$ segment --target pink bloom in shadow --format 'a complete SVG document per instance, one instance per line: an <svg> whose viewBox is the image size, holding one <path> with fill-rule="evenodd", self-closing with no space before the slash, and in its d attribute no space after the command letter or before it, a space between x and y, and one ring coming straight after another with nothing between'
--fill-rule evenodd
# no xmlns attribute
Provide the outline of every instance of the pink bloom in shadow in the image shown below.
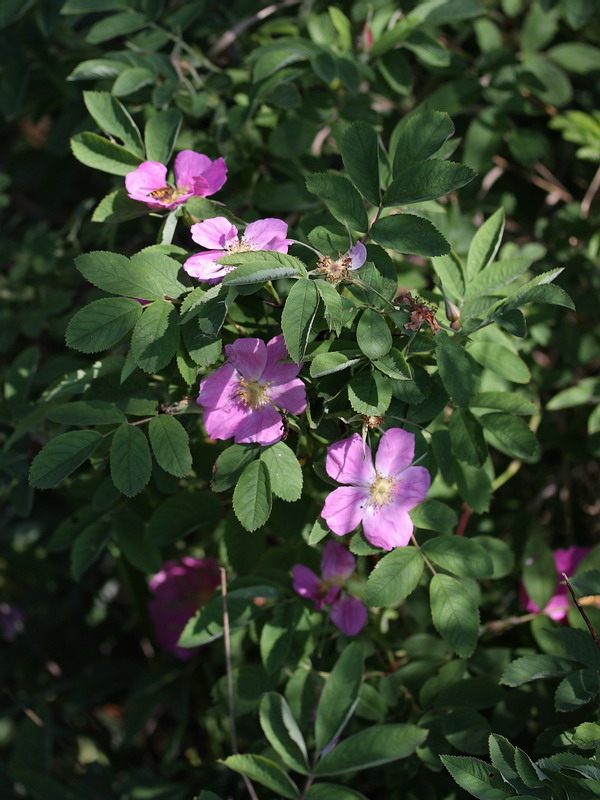
<svg viewBox="0 0 600 800"><path fill-rule="evenodd" d="M326 499L322 514L330 529L339 536L349 533L362 523L365 536L372 545L387 550L408 544L413 531L413 524L408 512L425 499L430 483L430 475L424 467L410 466L414 455L415 435L397 427L386 431L380 440L374 465L370 448L364 450L361 436L357 433L328 447L326 470L328 475L344 485L334 490Z"/></svg>
<svg viewBox="0 0 600 800"><path fill-rule="evenodd" d="M347 636L357 635L367 622L367 609L361 601L342 592L342 588L354 571L355 559L347 549L330 540L323 550L321 561L321 575L320 579L311 569L297 563L292 569L293 585L295 591L303 597L313 600L316 608L320 610L326 605L330 606L330 618L339 629Z"/></svg>
<svg viewBox="0 0 600 800"><path fill-rule="evenodd" d="M573 546L564 549L558 548L553 553L557 574L556 591L542 610L529 597L523 583L521 584L519 598L523 607L530 613L544 613L556 622L561 622L566 620L569 610L572 606L569 601L570 596L567 587L563 582L562 572L571 578L579 564L592 548Z"/></svg>
<svg viewBox="0 0 600 800"><path fill-rule="evenodd" d="M12 641L25 631L25 614L19 607L11 605L7 603L0 603L0 632L6 641Z"/></svg>
<svg viewBox="0 0 600 800"><path fill-rule="evenodd" d="M180 636L186 624L194 615L198 609L207 603L220 583L218 564L214 558L198 559L191 557L185 557L178 561L169 561L164 563L161 570L151 578L149 585L151 597L148 606L158 643L163 649L174 654L183 661L192 657L199 648L182 648L177 645Z"/></svg>
<svg viewBox="0 0 600 800"><path fill-rule="evenodd" d="M288 227L284 221L274 218L258 220L247 225L243 234L238 234L237 227L224 217L216 217L194 224L191 228L192 239L198 244L208 249L192 256L184 262L183 267L188 274L202 281L216 283L236 267L218 264L216 259L232 253L265 250L270 250L287 253L290 242L286 239Z"/></svg>
<svg viewBox="0 0 600 800"><path fill-rule="evenodd" d="M227 168L223 157L213 161L205 155L189 150L184 150L177 154L174 165L175 185L169 185L167 181L167 167L160 162L146 161L125 176L125 184L129 197L135 200L146 203L150 208L172 210L193 196L205 197L213 194L222 188L226 180Z"/></svg>
<svg viewBox="0 0 600 800"><path fill-rule="evenodd" d="M204 425L209 436L214 439L227 439L233 437L236 443L257 443L265 446L280 441L283 435L283 420L281 412L297 415L306 409L306 392L303 382L297 377L302 365L290 361L283 335L277 335L266 344L257 338L241 338L224 348L228 362L200 382L200 393L196 402L204 408Z"/></svg>

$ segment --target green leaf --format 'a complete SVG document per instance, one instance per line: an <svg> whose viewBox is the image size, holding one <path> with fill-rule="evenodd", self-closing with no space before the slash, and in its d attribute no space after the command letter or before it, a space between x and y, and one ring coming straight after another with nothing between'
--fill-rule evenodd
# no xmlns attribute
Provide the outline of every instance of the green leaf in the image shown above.
<svg viewBox="0 0 600 800"><path fill-rule="evenodd" d="M458 406L468 407L474 388L474 379L472 366L464 349L457 339L439 331L435 338L437 361L441 379L450 396Z"/></svg>
<svg viewBox="0 0 600 800"><path fill-rule="evenodd" d="M446 255L438 258L432 258L431 261L433 268L440 280L445 292L453 297L456 301L461 301L465 293L464 269L461 260L453 251Z"/></svg>
<svg viewBox="0 0 600 800"><path fill-rule="evenodd" d="M96 79L102 79L115 78L127 67L126 63L112 59L99 58L86 60L78 64L67 77L68 81ZM61 13L64 13L64 5Z"/></svg>
<svg viewBox="0 0 600 800"><path fill-rule="evenodd" d="M581 75L585 75L600 70L600 48L587 43L579 41L571 41L558 44L550 48L546 54L553 62L566 71Z"/></svg>
<svg viewBox="0 0 600 800"><path fill-rule="evenodd" d="M427 256L440 256L450 252L450 246L445 238L440 232L428 219L408 213L394 214L377 220L371 228L369 234L374 240L384 247L403 253L409 253Z"/></svg>
<svg viewBox="0 0 600 800"><path fill-rule="evenodd" d="M137 514L130 510L128 506L124 506L117 512L114 526L119 547L126 559L137 569L146 574L154 574L160 571L162 562L161 553L157 546L148 540L144 533L144 526L143 519Z"/></svg>
<svg viewBox="0 0 600 800"><path fill-rule="evenodd" d="M254 263L247 263L238 267L223 278L223 285L230 286L240 286L256 284L261 284L267 281L277 280L298 275L298 271L294 266L280 265L276 261L270 262L265 262L261 260ZM219 258L217 262L221 263L224 259Z"/></svg>
<svg viewBox="0 0 600 800"><path fill-rule="evenodd" d="M157 301L145 307L142 317L134 328L131 344L131 352L137 366L149 373L156 373L168 364L176 353L179 340L179 330L177 318L177 313L173 304L161 301Z"/></svg>
<svg viewBox="0 0 600 800"><path fill-rule="evenodd" d="M477 642L479 627L479 612L476 603L468 589L459 581L447 575L437 574L432 579L430 586L430 599L433 624L440 634L460 658L469 658L474 652Z"/></svg>
<svg viewBox="0 0 600 800"><path fill-rule="evenodd" d="M336 662L326 682L320 697L316 713L315 728L316 748L320 752L337 737L340 735L351 716L358 701L359 691L363 676L364 660L362 648L358 643L350 643L344 650Z"/></svg>
<svg viewBox="0 0 600 800"><path fill-rule="evenodd" d="M346 786L329 783L317 783L312 785L306 794L306 800L368 800L365 796L359 792Z"/></svg>
<svg viewBox="0 0 600 800"><path fill-rule="evenodd" d="M66 342L68 346L86 353L93 353L109 349L120 341L124 335L132 329L141 316L142 310L141 305L134 300L126 298L105 298L89 304L75 314L70 321L66 333Z"/></svg>
<svg viewBox="0 0 600 800"><path fill-rule="evenodd" d="M244 470L236 486L233 497L233 509L240 523L249 531L253 531L265 524L270 516L272 501L269 471L264 463L259 460L250 463Z"/></svg>
<svg viewBox="0 0 600 800"><path fill-rule="evenodd" d="M339 293L328 281L314 281L323 302L325 319L328 325L329 330L335 332L339 337L344 321L344 315L342 301Z"/></svg>
<svg viewBox="0 0 600 800"><path fill-rule="evenodd" d="M154 115L146 124L144 131L144 139L147 159L165 164L169 162L181 127L182 115L177 109L165 109Z"/></svg>
<svg viewBox="0 0 600 800"><path fill-rule="evenodd" d="M125 148L135 155L143 159L144 151L139 130L126 108L108 92L90 91L83 91L83 98L88 111L103 132L120 140Z"/></svg>
<svg viewBox="0 0 600 800"><path fill-rule="evenodd" d="M152 468L150 450L146 436L138 427L126 423L119 426L114 435L110 452L110 469L113 482L116 488L122 493L129 497L136 495L144 488L150 479Z"/></svg>
<svg viewBox="0 0 600 800"><path fill-rule="evenodd" d="M315 173L307 176L306 181L307 190L320 197L325 203L332 215L339 221L346 224L353 230L364 232L368 227L368 220L363 200L358 192L347 179L337 173Z"/></svg>
<svg viewBox="0 0 600 800"><path fill-rule="evenodd" d="M561 677L569 673L573 668L573 662L555 656L544 654L525 656L516 659L505 669L500 680L501 684L516 687L538 679Z"/></svg>
<svg viewBox="0 0 600 800"><path fill-rule="evenodd" d="M498 312L503 313L531 302L547 303L566 307L574 310L574 305L572 300L559 286L548 285L563 272L563 268L557 268L538 275L523 286L513 295L498 304Z"/></svg>
<svg viewBox="0 0 600 800"><path fill-rule="evenodd" d="M96 13L103 11L123 10L127 8L127 0L66 0L60 10L60 14L73 14Z"/></svg>
<svg viewBox="0 0 600 800"><path fill-rule="evenodd" d="M306 745L302 734L287 702L283 696L274 692L270 692L262 696L259 709L260 724L267 739L273 748L282 759L286 766L302 774L308 774L308 755Z"/></svg>
<svg viewBox="0 0 600 800"><path fill-rule="evenodd" d="M295 604L284 603L276 606L271 617L263 626L260 637L260 647L261 659L267 673L272 674L281 669L285 664L295 631L302 613L302 608Z"/></svg>
<svg viewBox="0 0 600 800"><path fill-rule="evenodd" d="M497 538L490 536L477 536L470 539L484 548L492 563L492 572L491 577L495 579L503 577L511 573L514 567L515 558L512 549L508 544Z"/></svg>
<svg viewBox="0 0 600 800"><path fill-rule="evenodd" d="M461 752L476 754L485 754L488 749L487 744L491 731L490 722L473 708L458 708L454 707L442 718L441 729L444 736L451 745Z"/></svg>
<svg viewBox="0 0 600 800"><path fill-rule="evenodd" d="M442 755L440 757L442 762L457 784L479 800L507 800L511 797L513 792L512 787L505 783L497 769L478 759L470 757Z"/></svg>
<svg viewBox="0 0 600 800"><path fill-rule="evenodd" d="M541 536L533 535L527 539L522 556L522 577L526 593L539 609L544 609L555 592L557 583L557 572L552 550Z"/></svg>
<svg viewBox="0 0 600 800"><path fill-rule="evenodd" d="M383 202L384 206L399 206L431 200L449 193L465 185L476 177L476 173L468 167L452 162L432 159L412 164L404 169L401 173L397 174L384 195ZM434 253L430 255L441 255L441 253Z"/></svg>
<svg viewBox="0 0 600 800"><path fill-rule="evenodd" d="M179 262L163 254L144 250L129 259L119 254L102 251L96 251L78 256L75 260L76 267L89 282L106 292L146 300L161 300L166 297L178 298L187 288L176 279L180 268Z"/></svg>
<svg viewBox="0 0 600 800"><path fill-rule="evenodd" d="M125 189L121 189L112 192L104 197L95 208L92 217L92 222L100 223L105 222L116 223L134 219L147 214L148 210L144 204L130 198Z"/></svg>
<svg viewBox="0 0 600 800"><path fill-rule="evenodd" d="M192 458L189 446L189 440L187 432L181 423L174 417L168 414L162 414L151 419L149 425L148 433L153 452L157 462L165 471L177 477L185 477L192 468Z"/></svg>
<svg viewBox="0 0 600 800"><path fill-rule="evenodd" d="M172 495L161 503L153 512L148 523L147 532L147 538L149 542L158 547L164 547L182 539L191 532L203 526L214 526L222 514L223 508L219 499L212 493L197 490L192 493L188 492L182 492Z"/></svg>
<svg viewBox="0 0 600 800"><path fill-rule="evenodd" d="M320 777L340 774L373 767L410 756L427 738L428 731L414 725L404 724L386 724L372 727L355 734L341 742L318 763L314 774Z"/></svg>
<svg viewBox="0 0 600 800"><path fill-rule="evenodd" d="M288 502L294 502L300 499L303 482L302 469L293 451L283 442L278 442L262 450L260 459L266 466L269 474L271 489L275 495Z"/></svg>
<svg viewBox="0 0 600 800"><path fill-rule="evenodd" d="M342 371L352 366L360 361L360 358L349 358L341 352L332 351L332 352L318 354L312 361L310 367L310 373L311 377L316 378Z"/></svg>
<svg viewBox="0 0 600 800"><path fill-rule="evenodd" d="M238 267L245 266L258 268L262 266L266 268L274 268L285 267L290 269L289 275L299 274L306 278L308 273L305 264L299 259L288 254L273 250L255 250L251 251L246 251L229 253L219 258L218 261L225 265Z"/></svg>
<svg viewBox="0 0 600 800"><path fill-rule="evenodd" d="M252 444L232 444L219 455L213 469L213 477L211 488L216 492L222 492L234 486L235 486L245 467L255 459L259 453L259 446Z"/></svg>
<svg viewBox="0 0 600 800"><path fill-rule="evenodd" d="M71 553L70 571L74 580L78 581L86 570L97 560L104 550L106 544L110 536L111 528L105 521L98 521L85 528L78 537L73 546Z"/></svg>
<svg viewBox="0 0 600 800"><path fill-rule="evenodd" d="M320 516L312 526L311 531L309 535L308 544L312 545L316 544L328 535L330 531L325 522Z"/></svg>
<svg viewBox="0 0 600 800"><path fill-rule="evenodd" d="M379 176L379 146L376 130L366 122L358 121L351 124L343 133L340 144L341 154L345 169L353 183L362 195L373 205L378 206L380 201Z"/></svg>
<svg viewBox="0 0 600 800"><path fill-rule="evenodd" d="M439 536L425 542L422 546L423 553L433 562L444 569L460 577L480 578L491 577L493 570L492 561L483 547L472 540L465 537L455 536Z"/></svg>
<svg viewBox="0 0 600 800"><path fill-rule="evenodd" d="M500 449L508 455L520 459L531 459L539 452L539 444L535 435L523 419L514 415L500 412L482 415L479 419L485 429L492 434Z"/></svg>
<svg viewBox="0 0 600 800"><path fill-rule="evenodd" d="M600 725L592 722L584 722L577 726L573 734L573 743L578 747L585 749L590 749L598 747L600 744Z"/></svg>
<svg viewBox="0 0 600 800"><path fill-rule="evenodd" d="M449 431L453 450L455 457L469 465L479 467L483 465L487 456L487 448L480 423L470 411L460 408L454 410L449 422Z"/></svg>
<svg viewBox="0 0 600 800"><path fill-rule="evenodd" d="M466 294L468 298L473 298L488 294L492 294L512 281L523 273L531 266L532 259L523 257L509 259L495 262L469 280Z"/></svg>
<svg viewBox="0 0 600 800"><path fill-rule="evenodd" d="M470 403L471 408L491 408L513 414L528 416L535 414L537 409L533 402L527 398L515 393L509 392L482 392L472 396Z"/></svg>
<svg viewBox="0 0 600 800"><path fill-rule="evenodd" d="M89 457L99 445L103 438L97 431L89 430L82 430L78 431L71 431L60 435L49 441L34 459L29 472L29 482L34 488L43 489L51 488L58 485L63 479L69 475Z"/></svg>
<svg viewBox="0 0 600 800"><path fill-rule="evenodd" d="M363 311L358 323L356 332L357 342L360 349L369 359L375 360L384 356L390 351L393 342L391 332L384 316L373 309L368 308Z"/></svg>
<svg viewBox="0 0 600 800"><path fill-rule="evenodd" d="M595 698L599 691L598 678L598 671L588 668L587 669L577 670L567 675L561 682L557 688L554 699L556 711L563 712L575 711Z"/></svg>
<svg viewBox="0 0 600 800"><path fill-rule="evenodd" d="M505 220L504 208L500 208L479 228L472 239L468 254L466 268L467 276L472 279L493 261L499 248L503 236Z"/></svg>
<svg viewBox="0 0 600 800"><path fill-rule="evenodd" d="M112 89L112 94L116 97L125 97L139 90L144 87L155 83L157 79L157 73L153 70L146 67L128 67L119 74L114 83Z"/></svg>
<svg viewBox="0 0 600 800"><path fill-rule="evenodd" d="M365 591L365 602L372 607L385 607L396 606L407 598L417 586L422 575L424 564L420 551L415 547L410 545L402 548L397 548L380 560L369 576Z"/></svg>
<svg viewBox="0 0 600 800"><path fill-rule="evenodd" d="M384 414L387 410L391 401L391 389L390 384L380 372L373 371L369 372L362 372L352 378L348 386L348 395L350 403L356 413L372 416Z"/></svg>
<svg viewBox="0 0 600 800"><path fill-rule="evenodd" d="M448 114L440 111L427 111L404 117L396 127L392 136L394 142L393 163L393 174L397 175L415 162L426 160L437 152L444 143L454 132L454 125Z"/></svg>
<svg viewBox="0 0 600 800"><path fill-rule="evenodd" d="M398 349L392 348L387 355L374 361L373 365L387 376L395 380L411 380L412 377L410 367L403 355Z"/></svg>
<svg viewBox="0 0 600 800"><path fill-rule="evenodd" d="M517 383L529 383L531 379L531 374L527 365L518 355L508 348L494 342L471 342L468 351L469 355L483 367L489 369L507 380Z"/></svg>
<svg viewBox="0 0 600 800"><path fill-rule="evenodd" d="M117 144L109 141L105 138L94 133L83 132L71 137L71 149L75 157L86 166L111 174L123 176L136 169L142 163L142 158Z"/></svg>
<svg viewBox="0 0 600 800"><path fill-rule="evenodd" d="M302 361L319 304L319 293L314 282L306 278L301 278L295 282L290 291L282 314L281 323L287 349L293 362L298 363Z"/></svg>
<svg viewBox="0 0 600 800"><path fill-rule="evenodd" d="M276 763L262 756L247 754L249 755L232 755L223 760L224 764L231 769L265 786L285 798L293 800L300 797L299 791L286 772Z"/></svg>
<svg viewBox="0 0 600 800"><path fill-rule="evenodd" d="M409 513L416 527L447 534L452 534L458 523L456 512L444 503L437 500L424 500Z"/></svg>
<svg viewBox="0 0 600 800"><path fill-rule="evenodd" d="M46 418L54 422L70 425L101 425L126 422L126 418L123 412L112 403L106 401L92 400L83 400L58 405L50 408L46 414Z"/></svg>
<svg viewBox="0 0 600 800"><path fill-rule="evenodd" d="M137 12L129 11L111 15L102 19L94 24L89 30L86 37L87 42L94 45L99 44L119 36L125 36L138 30L146 26L148 21L145 15Z"/></svg>

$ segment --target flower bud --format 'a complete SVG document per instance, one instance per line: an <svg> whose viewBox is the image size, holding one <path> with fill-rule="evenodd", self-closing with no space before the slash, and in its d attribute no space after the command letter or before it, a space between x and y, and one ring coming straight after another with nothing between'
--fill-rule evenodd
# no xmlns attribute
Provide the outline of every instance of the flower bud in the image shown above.
<svg viewBox="0 0 600 800"><path fill-rule="evenodd" d="M461 316L461 312L459 308L453 303L446 298L445 299L445 310L446 316L451 325L455 329L460 329L460 323L457 328L455 325L459 321Z"/></svg>

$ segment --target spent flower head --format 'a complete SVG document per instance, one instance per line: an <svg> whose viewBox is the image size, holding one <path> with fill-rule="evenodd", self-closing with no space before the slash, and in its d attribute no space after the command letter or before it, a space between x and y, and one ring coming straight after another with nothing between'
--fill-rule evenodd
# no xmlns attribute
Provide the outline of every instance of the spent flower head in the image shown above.
<svg viewBox="0 0 600 800"><path fill-rule="evenodd" d="M316 272L325 274L327 281L336 285L349 278L349 272L359 269L365 263L367 256L366 246L359 241L344 254L340 253L337 259L333 259L328 256L321 256L317 264Z"/></svg>

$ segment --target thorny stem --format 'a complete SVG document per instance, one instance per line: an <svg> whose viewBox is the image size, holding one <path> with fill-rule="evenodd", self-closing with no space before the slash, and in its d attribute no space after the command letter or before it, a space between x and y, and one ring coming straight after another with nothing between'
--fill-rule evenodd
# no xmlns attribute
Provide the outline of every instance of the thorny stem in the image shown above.
<svg viewBox="0 0 600 800"><path fill-rule="evenodd" d="M227 582L226 569L219 567L220 572L223 606L223 620L224 642L226 665L226 677L228 708L230 723L231 745L234 754L238 754L238 748L235 717L232 664L229 620L227 600ZM243 780L247 790L252 800L258 800L258 797L252 784L246 775L242 775Z"/></svg>
<svg viewBox="0 0 600 800"><path fill-rule="evenodd" d="M600 649L600 639L596 631L585 612L581 604L576 596L569 579L565 572L561 573L564 580L574 602L578 610L587 626L597 648Z"/></svg>
<svg viewBox="0 0 600 800"><path fill-rule="evenodd" d="M414 533L412 533L411 538L413 542L416 547L420 552L426 564L433 575L437 575L437 572L427 557L423 552L415 537Z"/></svg>

